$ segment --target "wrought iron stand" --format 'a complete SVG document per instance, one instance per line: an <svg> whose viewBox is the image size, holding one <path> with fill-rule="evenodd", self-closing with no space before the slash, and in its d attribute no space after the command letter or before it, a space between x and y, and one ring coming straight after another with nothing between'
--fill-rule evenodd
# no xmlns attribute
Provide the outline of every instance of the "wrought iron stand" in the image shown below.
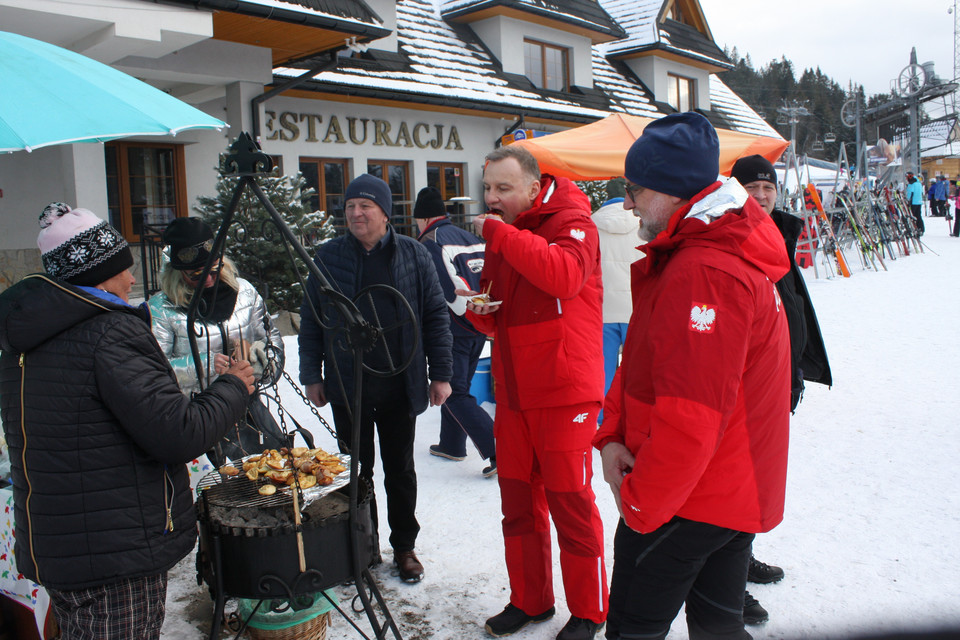
<svg viewBox="0 0 960 640"><path fill-rule="evenodd" d="M350 485L349 505L352 576L360 602L377 639L384 640L390 633L397 640L403 638L368 568L363 566L358 522L359 468L359 453L362 378L364 370L374 375L383 376L395 375L403 371L412 359L416 344L409 348L411 357L401 358L386 371L372 371L363 365L363 354L383 339L384 332L401 329L410 321L414 326L413 335L419 335L411 306L397 290L381 285L377 286L380 294L395 295L398 309L405 309L409 317L398 325L383 328L364 318L354 301L334 289L292 232L258 184L255 178L272 170L272 159L263 153L247 133L242 133L231 147L224 174L239 177L226 213L214 241L213 249L198 282L205 281L214 264L223 255L226 237L244 190L249 188L269 214L270 220L280 233L292 261L291 249L303 261L321 293L333 306L341 318L344 334L341 340L334 341L353 353L355 387L352 399L353 426L350 447L353 459L350 469ZM215 608L210 639L218 638L226 597L222 568L221 540L219 535L210 535L211 548L202 552L210 553L214 576L210 587L214 593ZM311 591L319 591L332 585L321 586L324 581L319 571L305 568L301 554L300 572L291 584L277 576L265 575L261 587L266 599L271 583L290 595ZM197 317L200 298L199 289L188 309L188 331L195 362L200 362L193 324ZM322 325L319 301L310 299L306 283L301 280L302 289L308 297L315 320ZM330 602L362 637L369 638L339 606ZM297 535L302 536L302 524L297 523ZM383 618L378 617L374 604L378 605ZM357 295L371 295L367 290ZM291 606L295 606L295 598L291 597Z"/></svg>

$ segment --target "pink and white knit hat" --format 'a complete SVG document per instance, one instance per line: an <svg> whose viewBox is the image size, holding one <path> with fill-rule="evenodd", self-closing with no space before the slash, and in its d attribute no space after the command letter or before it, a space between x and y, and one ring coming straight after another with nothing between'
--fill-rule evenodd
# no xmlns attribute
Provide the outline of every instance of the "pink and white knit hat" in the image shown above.
<svg viewBox="0 0 960 640"><path fill-rule="evenodd" d="M48 274L73 285L96 286L133 265L133 257L127 242L117 230L87 209L72 209L64 203L55 202L45 207L39 218L40 231L37 242L42 255L42 262Z"/></svg>

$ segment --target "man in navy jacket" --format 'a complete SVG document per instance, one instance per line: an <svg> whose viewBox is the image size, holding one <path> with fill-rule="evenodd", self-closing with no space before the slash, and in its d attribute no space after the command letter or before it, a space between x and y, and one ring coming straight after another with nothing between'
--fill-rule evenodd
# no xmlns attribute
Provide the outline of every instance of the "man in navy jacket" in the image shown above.
<svg viewBox="0 0 960 640"><path fill-rule="evenodd" d="M388 329L375 346L363 354L365 370L388 371L407 359L409 345L418 345L407 369L387 377L364 373L361 386L360 446L354 457L360 459L360 476L372 481L374 458L374 424L378 435L394 559L403 582L420 582L424 570L413 549L420 528L415 516L417 484L413 455L416 419L429 405L441 406L450 394L452 339L443 295L432 260L425 248L412 239L398 233L388 224L393 204L389 186L382 180L365 173L349 183L345 195L345 215L349 233L318 246L315 262L336 290L357 302L359 310L369 322ZM338 437L343 442L350 442L353 425L352 400L355 389L353 351L344 347L345 321L320 292L319 283L311 276L307 283L307 294L301 307L301 328L299 336L300 379L311 402L320 407L330 401ZM396 289L411 306L417 324L403 322L407 317L395 297L384 293L383 285ZM415 340L414 327L421 332L419 341ZM370 508L376 524L375 502ZM362 290L371 294L357 297Z"/></svg>
<svg viewBox="0 0 960 640"><path fill-rule="evenodd" d="M470 386L487 337L475 328L465 316L467 300L454 292L458 289L479 291L480 278L484 263L484 241L473 234L454 225L448 217L440 192L434 187L426 187L419 192L413 214L420 233L418 239L428 250L433 258L448 307L453 338L453 377L451 381L452 393L442 408L439 444L430 446L430 454L456 461L466 458L466 436L474 442L482 458L489 459L490 463L482 472L485 478L497 474L492 419L478 404L477 400L470 392Z"/></svg>

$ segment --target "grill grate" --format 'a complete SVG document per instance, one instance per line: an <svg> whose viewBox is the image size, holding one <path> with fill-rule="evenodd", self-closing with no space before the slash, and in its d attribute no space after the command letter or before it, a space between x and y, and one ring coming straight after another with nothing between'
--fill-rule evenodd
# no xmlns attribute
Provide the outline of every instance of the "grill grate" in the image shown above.
<svg viewBox="0 0 960 640"><path fill-rule="evenodd" d="M261 486L274 483L262 477L253 482L242 474L235 476L224 476L217 470L211 471L200 480L197 486L197 492L208 505L229 508L265 508L288 507L292 505L293 499L292 492L295 486L299 492L299 503L303 509L313 501L349 484L350 468L350 456L345 454L336 454L346 469L335 477L332 483L327 485L318 485L305 489L300 489L298 485L282 487L278 485L276 493L267 496L261 495L258 491Z"/></svg>

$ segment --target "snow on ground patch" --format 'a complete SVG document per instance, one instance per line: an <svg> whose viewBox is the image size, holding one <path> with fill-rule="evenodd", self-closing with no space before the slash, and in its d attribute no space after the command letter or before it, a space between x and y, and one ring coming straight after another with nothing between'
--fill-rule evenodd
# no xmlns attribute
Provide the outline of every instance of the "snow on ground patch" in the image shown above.
<svg viewBox="0 0 960 640"><path fill-rule="evenodd" d="M770 614L769 623L748 629L755 639L847 637L863 633L960 625L960 467L960 393L957 388L960 342L956 327L960 304L956 279L960 273L960 239L948 238L944 221L927 218L927 252L888 262L889 272L864 271L853 265L852 278L815 279L811 269L804 271L827 345L835 383L832 390L811 383L793 419L785 520L776 530L758 537L754 549L759 560L784 567L786 577L778 584L748 586ZM505 607L509 595L503 555L497 482L479 475L485 464L473 450L464 462L453 462L428 455L428 446L438 441L439 409L429 409L418 421L416 461L420 488L418 514L422 528L417 549L426 569L422 584L404 585L394 575L386 528L381 531L384 564L373 572L406 639L469 640L487 638L482 622ZM172 570L163 638L185 640L207 639L212 608L206 586L197 587L192 555ZM520 640L554 639L568 616L554 549L557 617L513 636ZM616 510L595 456L594 488L604 521L608 564L611 560ZM303 425L313 429L321 446L334 446L301 401L284 390L285 403ZM330 640L360 637L341 619L333 618ZM296 339L287 337L287 370L297 376ZM668 637L672 640L688 638L682 613ZM340 588L341 602L349 603L350 591ZM381 498L381 523L387 523ZM852 251L847 262L858 262Z"/></svg>

